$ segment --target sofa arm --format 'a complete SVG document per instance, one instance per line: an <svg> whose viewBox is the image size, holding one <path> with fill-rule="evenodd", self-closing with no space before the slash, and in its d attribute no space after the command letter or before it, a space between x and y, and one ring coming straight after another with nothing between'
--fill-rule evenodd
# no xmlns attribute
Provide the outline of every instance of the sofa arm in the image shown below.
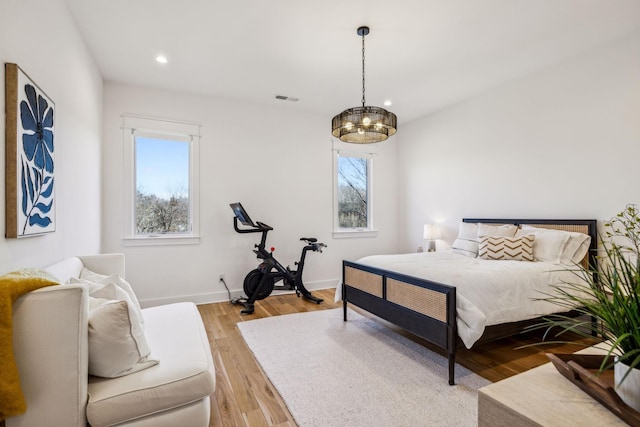
<svg viewBox="0 0 640 427"><path fill-rule="evenodd" d="M27 403L27 411L22 416L6 418L6 427L25 426L86 426L86 414L88 371L88 294L85 285L58 285L31 292L19 298L13 306L13 346L19 373L21 386Z"/></svg>

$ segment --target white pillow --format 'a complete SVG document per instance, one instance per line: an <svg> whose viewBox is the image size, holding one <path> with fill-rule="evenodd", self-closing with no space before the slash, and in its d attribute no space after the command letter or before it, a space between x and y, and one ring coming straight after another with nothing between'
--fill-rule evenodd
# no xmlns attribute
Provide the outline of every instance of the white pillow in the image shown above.
<svg viewBox="0 0 640 427"><path fill-rule="evenodd" d="M117 274L105 275L94 272L90 270L85 267L81 271L79 278L88 281L100 284L114 283L128 293L131 299L136 305L140 310L141 307L138 299L130 284L122 278Z"/></svg>
<svg viewBox="0 0 640 427"><path fill-rule="evenodd" d="M143 324L144 320L141 307L130 285L116 274L105 276L97 282L82 278L83 279L71 278L69 279L69 283L74 284L78 283L87 285L89 290L89 296L96 290L101 288L106 285L111 284L118 288L127 295L129 304L131 308L137 311L138 317ZM91 277L95 278L97 276L84 276L87 277Z"/></svg>
<svg viewBox="0 0 640 427"><path fill-rule="evenodd" d="M502 236L507 237L514 237L518 228L516 225L508 224L498 225L494 225L479 223L478 228L477 236L480 237L487 236L498 237Z"/></svg>
<svg viewBox="0 0 640 427"><path fill-rule="evenodd" d="M591 236L583 233L573 232L567 232L570 236L569 240L566 245L562 253L560 260L561 264L580 264L587 253L589 249L591 241Z"/></svg>
<svg viewBox="0 0 640 427"><path fill-rule="evenodd" d="M535 239L533 249L534 257L539 261L551 262L557 264L561 262L561 257L566 246L571 236L568 232L560 230L545 229L526 225L522 225L522 228L516 233L516 237L520 237L528 235L534 235Z"/></svg>
<svg viewBox="0 0 640 427"><path fill-rule="evenodd" d="M96 376L112 378L127 375L155 365L160 362L151 355L151 350L145 336L141 314L125 291L113 283L102 285L97 285L90 291L89 332L89 374Z"/></svg>
<svg viewBox="0 0 640 427"><path fill-rule="evenodd" d="M469 223L461 222L459 228L459 232L458 236L453 243L451 247L452 252L469 257L477 257L478 253L478 227L476 223Z"/></svg>

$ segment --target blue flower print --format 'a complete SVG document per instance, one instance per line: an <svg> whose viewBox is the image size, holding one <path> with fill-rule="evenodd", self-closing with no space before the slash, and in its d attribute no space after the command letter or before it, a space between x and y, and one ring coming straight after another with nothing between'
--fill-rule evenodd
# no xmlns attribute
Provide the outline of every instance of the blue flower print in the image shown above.
<svg viewBox="0 0 640 427"><path fill-rule="evenodd" d="M22 136L24 153L29 161L33 161L35 166L40 170L45 169L48 173L53 173L54 166L51 154L54 150L53 135L52 127L54 122L53 113L53 108L49 108L48 102L40 95L36 96L35 88L29 84L25 84L25 91L28 103L23 100L20 105L22 126L25 131Z"/></svg>
<svg viewBox="0 0 640 427"><path fill-rule="evenodd" d="M49 102L44 96L38 93L32 84L24 84L24 91L25 99L20 102L20 118L23 130L22 135L23 150L20 156L21 170L20 169L21 208L24 219L22 230L22 235L26 235L28 228L33 227L41 229L49 227L53 222L54 158L54 104Z"/></svg>

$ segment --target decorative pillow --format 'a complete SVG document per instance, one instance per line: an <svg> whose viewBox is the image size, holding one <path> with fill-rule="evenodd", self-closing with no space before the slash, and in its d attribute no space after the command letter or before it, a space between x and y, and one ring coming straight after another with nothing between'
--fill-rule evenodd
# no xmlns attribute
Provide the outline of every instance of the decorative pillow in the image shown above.
<svg viewBox="0 0 640 427"><path fill-rule="evenodd" d="M130 304L131 308L136 310L139 318L140 318L142 323L144 323L144 319L142 314L142 310L136 296L128 282L124 281L117 273L109 276L99 275L95 276L84 276L87 277L97 278L98 282L83 278L79 279L75 278L70 278L69 283L73 284L77 283L86 284L88 287L90 296L95 290L103 287L105 285L111 284L117 287L122 291L126 293L129 299L127 300ZM98 278L99 276L103 276L102 280Z"/></svg>
<svg viewBox="0 0 640 427"><path fill-rule="evenodd" d="M564 249L560 258L560 263L565 264L580 264L590 248L591 236L582 233L572 232L568 232L570 237Z"/></svg>
<svg viewBox="0 0 640 427"><path fill-rule="evenodd" d="M105 275L94 272L84 267L80 274L80 279L99 284L103 284L114 283L125 291L129 295L131 299L140 310L141 308L139 301L131 285L117 274Z"/></svg>
<svg viewBox="0 0 640 427"><path fill-rule="evenodd" d="M478 234L478 224L461 222L459 228L459 232L458 236L453 243L451 247L452 252L462 255L475 258L478 254L478 242L477 238Z"/></svg>
<svg viewBox="0 0 640 427"><path fill-rule="evenodd" d="M89 310L89 374L97 376L111 378L127 375L148 368L160 362L151 355L150 348L145 335L141 315L125 291L112 282L104 285L94 287L90 292Z"/></svg>
<svg viewBox="0 0 640 427"><path fill-rule="evenodd" d="M560 263L561 257L565 247L571 236L567 231L538 228L531 226L523 225L521 229L516 233L516 237L521 237L527 235L535 235L533 251L535 259L539 261L551 262L556 264Z"/></svg>
<svg viewBox="0 0 640 427"><path fill-rule="evenodd" d="M479 238L479 255L480 259L495 260L534 261L533 250L535 237L531 235L521 237L493 236L484 236Z"/></svg>
<svg viewBox="0 0 640 427"><path fill-rule="evenodd" d="M497 236L513 237L518 229L516 225L509 224L497 225L493 225L481 223L478 226L478 231L477 233L478 237L488 236L499 237Z"/></svg>

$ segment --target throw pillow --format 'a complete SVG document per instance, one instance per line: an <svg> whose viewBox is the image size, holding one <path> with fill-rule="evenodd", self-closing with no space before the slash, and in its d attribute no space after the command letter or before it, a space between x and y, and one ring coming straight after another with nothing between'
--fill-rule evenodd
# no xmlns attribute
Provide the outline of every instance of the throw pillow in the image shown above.
<svg viewBox="0 0 640 427"><path fill-rule="evenodd" d="M495 237L500 236L513 237L518 229L517 225L509 224L495 225L480 223L478 226L478 237L487 236L493 236Z"/></svg>
<svg viewBox="0 0 640 427"><path fill-rule="evenodd" d="M137 299L130 286L127 282L121 281L119 275L115 274L110 276L106 276L98 282L96 282L85 279L70 278L68 283L75 284L83 284L87 285L90 296L93 292L102 288L106 285L110 284L126 294L128 298L127 301L130 305L130 308L136 310L140 320L144 325L144 320L141 307ZM113 297L107 299L115 299L115 295ZM122 282L124 282L124 287L122 286Z"/></svg>
<svg viewBox="0 0 640 427"><path fill-rule="evenodd" d="M97 376L111 378L127 375L155 365L160 362L151 355L151 350L145 335L141 315L127 293L113 283L95 287L90 293L89 318L89 374Z"/></svg>
<svg viewBox="0 0 640 427"><path fill-rule="evenodd" d="M521 237L493 236L486 236L480 237L479 248L479 255L480 259L495 260L534 261L533 250L535 237L531 235Z"/></svg>
<svg viewBox="0 0 640 427"><path fill-rule="evenodd" d="M462 255L475 258L478 254L478 242L477 238L478 234L478 224L461 222L459 228L459 233L457 237L454 241L451 247L452 252Z"/></svg>
<svg viewBox="0 0 640 427"><path fill-rule="evenodd" d="M589 249L591 241L591 236L583 233L573 232L567 232L570 236L569 240L561 254L560 263L565 264L580 264L587 253Z"/></svg>
<svg viewBox="0 0 640 427"><path fill-rule="evenodd" d="M94 272L90 270L85 267L82 270L79 278L81 279L100 284L114 283L128 293L131 299L136 305L140 310L141 308L140 303L131 285L118 274L105 275Z"/></svg>

